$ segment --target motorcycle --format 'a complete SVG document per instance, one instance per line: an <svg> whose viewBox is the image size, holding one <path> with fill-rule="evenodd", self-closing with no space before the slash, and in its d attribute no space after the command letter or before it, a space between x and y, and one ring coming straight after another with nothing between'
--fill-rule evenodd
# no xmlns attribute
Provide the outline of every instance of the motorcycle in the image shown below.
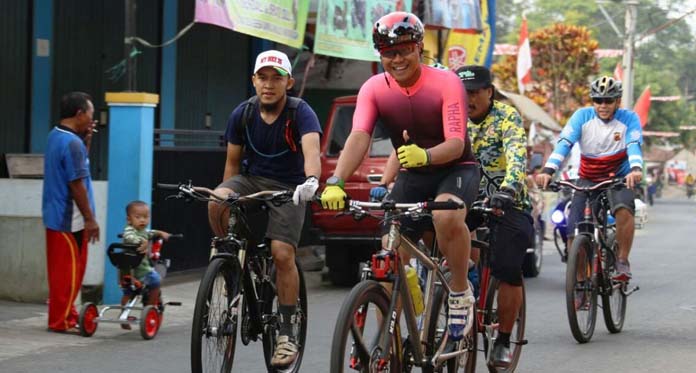
<svg viewBox="0 0 696 373"><path fill-rule="evenodd" d="M562 188L559 192L559 198L554 209L552 210L550 220L554 225L554 229L553 233L554 237L554 243L563 263L567 262L567 251L568 233L569 229L574 229L574 227L568 227L567 223L571 207L572 191L568 188ZM609 226L615 226L615 219L613 215L609 213L607 222Z"/></svg>
<svg viewBox="0 0 696 373"><path fill-rule="evenodd" d="M567 262L567 241L568 237L567 232L567 222L570 210L571 203L572 191L568 188L562 188L559 192L559 197L555 207L552 211L550 219L554 226L553 235L554 243L563 263Z"/></svg>

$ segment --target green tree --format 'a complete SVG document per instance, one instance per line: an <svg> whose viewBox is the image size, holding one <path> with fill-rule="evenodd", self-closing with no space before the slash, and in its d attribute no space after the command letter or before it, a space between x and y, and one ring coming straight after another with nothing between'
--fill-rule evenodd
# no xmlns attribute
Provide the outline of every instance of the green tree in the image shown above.
<svg viewBox="0 0 696 373"><path fill-rule="evenodd" d="M696 89L696 44L694 40L695 29L690 28L686 19L671 22L679 15L693 8L693 0L666 0L658 2L653 0L640 0L638 5L637 38L634 63L634 97L638 97L649 84L653 96L691 96ZM623 38L616 33L593 0L497 0L498 9L509 9L515 13L498 16L506 18L506 22L497 22L505 28L497 30L498 42L517 44L522 12L526 13L530 33L560 21L567 24L573 24L587 27L602 49L623 49ZM690 125L696 111L696 101L692 98L674 102L663 102L653 101L647 129L677 131L680 125ZM624 31L625 4L621 1L602 2L605 9L609 13L620 32ZM621 57L601 59L596 75L612 75L616 64L622 61ZM686 147L695 145L696 131L682 133L681 140ZM594 78L593 74L585 77L587 83ZM534 55L533 62L536 68L537 62Z"/></svg>
<svg viewBox="0 0 696 373"><path fill-rule="evenodd" d="M594 52L598 46L597 41L591 38L590 33L586 28L558 23L531 33L529 37L532 53L533 67L532 72L533 82L530 90L525 94L539 104L546 107L563 125L577 108L585 105L589 102L587 77L597 73L598 65ZM507 56L494 65L492 69L499 82L500 87L506 90L517 91L516 65L516 56Z"/></svg>

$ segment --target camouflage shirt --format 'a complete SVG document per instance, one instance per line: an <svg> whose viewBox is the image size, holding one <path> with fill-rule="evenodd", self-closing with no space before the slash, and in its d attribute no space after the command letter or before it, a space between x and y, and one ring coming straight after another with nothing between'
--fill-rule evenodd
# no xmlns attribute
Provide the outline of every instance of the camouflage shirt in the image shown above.
<svg viewBox="0 0 696 373"><path fill-rule="evenodd" d="M516 192L516 202L515 207L524 211L531 211L531 204L526 186L526 168L527 156L526 145L527 139L520 115L513 107L495 100L491 110L483 121L478 124L468 120L468 130L474 153L481 166L481 176L480 193L489 197L501 187L512 187Z"/></svg>

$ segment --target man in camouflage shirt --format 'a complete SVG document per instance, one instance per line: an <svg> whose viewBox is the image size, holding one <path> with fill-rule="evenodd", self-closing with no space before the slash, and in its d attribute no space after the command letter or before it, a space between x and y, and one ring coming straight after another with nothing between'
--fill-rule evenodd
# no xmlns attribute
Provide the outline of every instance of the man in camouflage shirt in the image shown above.
<svg viewBox="0 0 696 373"><path fill-rule="evenodd" d="M488 198L490 206L495 210L494 215L489 218L492 275L501 281L498 295L499 335L495 342L491 358L494 365L504 368L511 364L510 335L523 299L522 265L527 248L532 246L533 238L533 220L530 214L531 204L526 187L526 136L520 115L513 107L493 99L495 88L492 84L491 75L488 69L482 66L465 66L458 69L457 73L467 90L469 115L468 130L474 154L479 162L482 174L480 188L481 196ZM467 223L472 231L481 224L481 219L473 214L468 214Z"/></svg>

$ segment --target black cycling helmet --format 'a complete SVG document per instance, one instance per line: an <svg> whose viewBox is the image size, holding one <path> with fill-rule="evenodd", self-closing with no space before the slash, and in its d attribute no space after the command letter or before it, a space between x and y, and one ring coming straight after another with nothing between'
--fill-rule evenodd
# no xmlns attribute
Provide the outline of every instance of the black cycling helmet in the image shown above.
<svg viewBox="0 0 696 373"><path fill-rule="evenodd" d="M622 85L621 81L615 80L614 78L607 76L603 76L591 82L590 89L590 98L621 98L622 94Z"/></svg>
<svg viewBox="0 0 696 373"><path fill-rule="evenodd" d="M403 43L412 42L422 42L424 35L424 28L422 23L418 17L411 13L398 11L390 13L380 18L375 24L373 28L373 42L374 48L378 51L388 47Z"/></svg>

